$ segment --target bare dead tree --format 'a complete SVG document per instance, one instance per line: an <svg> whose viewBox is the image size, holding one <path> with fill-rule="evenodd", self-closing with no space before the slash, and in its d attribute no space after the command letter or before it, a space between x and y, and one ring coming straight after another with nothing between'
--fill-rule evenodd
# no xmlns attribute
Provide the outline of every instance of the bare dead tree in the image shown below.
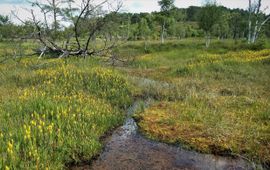
<svg viewBox="0 0 270 170"><path fill-rule="evenodd" d="M37 7L43 15L43 19L38 18L33 9L29 10L32 16L30 20L34 24L35 28L34 34L36 39L39 41L42 46L38 51L40 59L45 54L52 54L50 56L62 58L72 56L79 56L83 57L97 55L107 55L108 51L109 51L116 46L119 39L119 37L115 36L108 38L108 33L113 31L107 28L114 29L111 27L112 17L109 16L116 14L122 8L122 3L117 0L82 0L79 5L73 0L64 1L56 0L47 0L44 4L37 1L32 2L32 6ZM56 34L60 32L63 33L67 28L69 32L64 39L56 38Z"/></svg>
<svg viewBox="0 0 270 170"><path fill-rule="evenodd" d="M248 43L255 43L263 26L270 20L270 15L269 15L265 17L261 17L264 16L263 13L267 8L265 10L261 10L262 4L262 0L256 0L252 2L252 0L249 0L249 9L248 7L249 13L249 17L248 21L249 25L248 39ZM252 16L254 18L254 22L252 25ZM252 27L253 25L253 29Z"/></svg>

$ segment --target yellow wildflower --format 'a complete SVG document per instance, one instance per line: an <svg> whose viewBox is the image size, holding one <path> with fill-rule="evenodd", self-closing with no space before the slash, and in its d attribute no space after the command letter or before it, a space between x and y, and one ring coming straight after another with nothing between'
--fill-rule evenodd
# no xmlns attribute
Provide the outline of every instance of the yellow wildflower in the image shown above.
<svg viewBox="0 0 270 170"><path fill-rule="evenodd" d="M31 123L33 126L36 126L36 121L32 120Z"/></svg>
<svg viewBox="0 0 270 170"><path fill-rule="evenodd" d="M7 145L8 145L7 150L8 154L12 155L13 153L13 140L11 141L9 141Z"/></svg>
<svg viewBox="0 0 270 170"><path fill-rule="evenodd" d="M30 139L31 137L31 127L26 125L24 125L25 134L24 139Z"/></svg>
<svg viewBox="0 0 270 170"><path fill-rule="evenodd" d="M51 133L52 135L52 129L53 131L54 124L53 123L51 124L47 127L47 129L50 135Z"/></svg>
<svg viewBox="0 0 270 170"><path fill-rule="evenodd" d="M42 126L40 125L38 125L38 129L41 134L43 131Z"/></svg>

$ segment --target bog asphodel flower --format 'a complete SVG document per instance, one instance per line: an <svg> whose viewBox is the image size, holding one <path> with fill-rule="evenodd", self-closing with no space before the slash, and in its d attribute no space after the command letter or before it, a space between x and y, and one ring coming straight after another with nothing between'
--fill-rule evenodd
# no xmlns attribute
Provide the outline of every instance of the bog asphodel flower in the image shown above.
<svg viewBox="0 0 270 170"><path fill-rule="evenodd" d="M36 121L32 120L31 123L31 125L36 126Z"/></svg>
<svg viewBox="0 0 270 170"><path fill-rule="evenodd" d="M52 135L53 126L54 128L54 123L50 124L47 128L47 129L50 135L51 133Z"/></svg>
<svg viewBox="0 0 270 170"><path fill-rule="evenodd" d="M43 133L43 130L41 125L38 125L38 129L40 133Z"/></svg>
<svg viewBox="0 0 270 170"><path fill-rule="evenodd" d="M31 127L26 125L24 125L24 130L25 132L24 139L30 139L31 137Z"/></svg>
<svg viewBox="0 0 270 170"><path fill-rule="evenodd" d="M7 151L9 155L13 155L13 140L12 140L8 142L7 147Z"/></svg>

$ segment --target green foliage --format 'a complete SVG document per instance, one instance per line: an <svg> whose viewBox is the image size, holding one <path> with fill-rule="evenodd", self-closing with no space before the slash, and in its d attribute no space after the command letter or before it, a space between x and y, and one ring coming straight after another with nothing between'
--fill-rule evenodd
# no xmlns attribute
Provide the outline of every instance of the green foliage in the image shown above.
<svg viewBox="0 0 270 170"><path fill-rule="evenodd" d="M182 68L177 68L175 72L177 75L181 76L185 76L189 74L190 74L190 69L189 69L186 67L180 67Z"/></svg>
<svg viewBox="0 0 270 170"><path fill-rule="evenodd" d="M225 38L229 37L230 33L230 29L229 22L230 14L228 13L223 12L221 15L220 19L217 22L213 27L213 34L221 39L225 39Z"/></svg>
<svg viewBox="0 0 270 170"><path fill-rule="evenodd" d="M214 25L218 22L221 16L221 11L219 7L214 3L207 3L202 9L200 13L199 22L199 26L207 33L211 33Z"/></svg>
<svg viewBox="0 0 270 170"><path fill-rule="evenodd" d="M11 21L10 20L8 16L0 15L0 26L2 26L7 24Z"/></svg>
<svg viewBox="0 0 270 170"><path fill-rule="evenodd" d="M146 38L150 35L151 31L149 27L146 19L142 18L138 26L138 30L139 34L138 35L144 39L148 39Z"/></svg>
<svg viewBox="0 0 270 170"><path fill-rule="evenodd" d="M161 8L161 11L164 12L171 10L173 7L174 9L174 0L162 0L158 1L158 2Z"/></svg>
<svg viewBox="0 0 270 170"><path fill-rule="evenodd" d="M246 27L247 29L247 21L246 23L247 18L246 17L243 13L239 12L234 12L234 11L230 14L229 23L230 28L232 35L232 37L235 39L239 38L243 32L243 31L245 32L247 31Z"/></svg>

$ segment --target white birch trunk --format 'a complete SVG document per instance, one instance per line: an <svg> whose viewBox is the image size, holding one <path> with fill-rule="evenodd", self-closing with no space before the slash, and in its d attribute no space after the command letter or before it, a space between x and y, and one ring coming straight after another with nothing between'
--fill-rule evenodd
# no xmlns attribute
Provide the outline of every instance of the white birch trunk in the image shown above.
<svg viewBox="0 0 270 170"><path fill-rule="evenodd" d="M258 19L255 24L253 35L251 41L251 43L255 43L257 35L258 29Z"/></svg>
<svg viewBox="0 0 270 170"><path fill-rule="evenodd" d="M248 42L250 45L251 41L251 29L252 23L250 19L249 18L249 22L248 35Z"/></svg>
<svg viewBox="0 0 270 170"><path fill-rule="evenodd" d="M209 48L211 41L211 37L210 33L206 33L206 43L205 41L206 48Z"/></svg>
<svg viewBox="0 0 270 170"><path fill-rule="evenodd" d="M165 22L164 20L162 27L161 40L162 45L164 43L164 39L165 29Z"/></svg>

